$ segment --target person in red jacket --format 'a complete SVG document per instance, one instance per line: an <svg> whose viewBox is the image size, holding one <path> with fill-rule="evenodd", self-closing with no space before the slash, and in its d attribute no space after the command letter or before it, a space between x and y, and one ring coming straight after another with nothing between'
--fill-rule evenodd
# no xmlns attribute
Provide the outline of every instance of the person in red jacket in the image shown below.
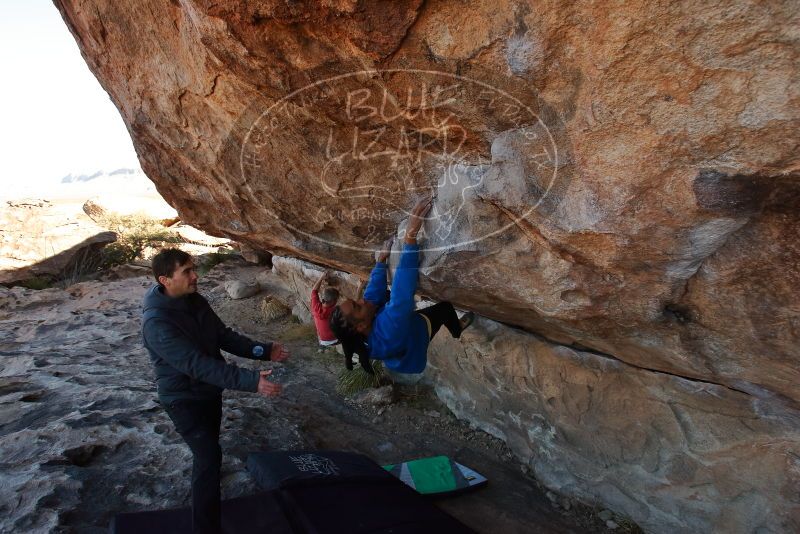
<svg viewBox="0 0 800 534"><path fill-rule="evenodd" d="M311 313L315 323L320 345L325 346L335 345L339 341L330 326L329 321L337 303L339 296L339 291L332 287L327 287L322 293L321 298L319 289L329 276L329 271L325 271L320 277L312 288L311 297Z"/></svg>

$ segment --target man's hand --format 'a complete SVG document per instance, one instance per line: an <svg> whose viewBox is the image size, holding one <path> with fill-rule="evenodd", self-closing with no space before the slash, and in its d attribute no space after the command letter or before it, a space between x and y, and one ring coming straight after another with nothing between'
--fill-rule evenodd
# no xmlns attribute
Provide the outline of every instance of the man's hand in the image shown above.
<svg viewBox="0 0 800 534"><path fill-rule="evenodd" d="M258 384L257 393L265 397L274 397L280 394L282 390L282 386L279 384L270 381L266 378L272 373L271 369L266 371L261 371Z"/></svg>
<svg viewBox="0 0 800 534"><path fill-rule="evenodd" d="M273 341L270 356L270 360L277 362L282 362L287 360L289 356L289 350L283 345Z"/></svg>
<svg viewBox="0 0 800 534"><path fill-rule="evenodd" d="M379 263L385 263L389 256L391 252L394 237L392 236L386 241L384 243L381 248L376 254L376 261Z"/></svg>
<svg viewBox="0 0 800 534"><path fill-rule="evenodd" d="M432 197L425 198L416 204L411 213L405 232L405 243L410 244L416 244L417 235L422 226L425 217L432 207Z"/></svg>

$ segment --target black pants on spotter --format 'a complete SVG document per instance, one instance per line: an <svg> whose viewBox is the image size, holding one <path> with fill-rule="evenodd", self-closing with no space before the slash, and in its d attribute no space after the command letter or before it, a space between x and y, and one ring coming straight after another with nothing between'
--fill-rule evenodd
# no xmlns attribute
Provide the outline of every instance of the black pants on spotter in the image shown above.
<svg viewBox="0 0 800 534"><path fill-rule="evenodd" d="M434 337L442 325L446 327L450 333L455 338L459 338L462 332L460 321L451 303L447 302L441 302L416 312L427 317L431 324L431 340Z"/></svg>
<svg viewBox="0 0 800 534"><path fill-rule="evenodd" d="M194 534L219 534L221 530L220 503L220 477L222 454L219 442L221 415L221 398L214 400L180 400L174 401L165 407L177 430L191 450L193 457L192 484L192 529Z"/></svg>

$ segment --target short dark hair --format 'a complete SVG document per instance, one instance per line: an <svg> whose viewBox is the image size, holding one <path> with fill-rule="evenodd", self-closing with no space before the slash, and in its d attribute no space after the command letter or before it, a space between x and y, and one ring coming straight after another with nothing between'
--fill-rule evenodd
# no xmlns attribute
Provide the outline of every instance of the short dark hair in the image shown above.
<svg viewBox="0 0 800 534"><path fill-rule="evenodd" d="M334 303L338 301L339 295L339 291L335 288L331 287L327 287L323 292L321 301L328 303Z"/></svg>
<svg viewBox="0 0 800 534"><path fill-rule="evenodd" d="M370 351L365 342L365 337L358 333L355 329L349 322L339 306L336 306L329 320L330 327L341 343L345 359L345 364L348 370L352 370L352 355L356 353L359 357L359 363L366 372L374 375L374 371L369 361Z"/></svg>
<svg viewBox="0 0 800 534"><path fill-rule="evenodd" d="M360 334L348 320L338 304L334 309L330 317L329 322L331 329L340 341L344 342L348 340L355 340L362 337Z"/></svg>
<svg viewBox="0 0 800 534"><path fill-rule="evenodd" d="M177 267L185 264L191 260L191 255L184 251L174 248L161 249L162 250L152 258L151 266L153 274L158 283L160 276L172 277Z"/></svg>

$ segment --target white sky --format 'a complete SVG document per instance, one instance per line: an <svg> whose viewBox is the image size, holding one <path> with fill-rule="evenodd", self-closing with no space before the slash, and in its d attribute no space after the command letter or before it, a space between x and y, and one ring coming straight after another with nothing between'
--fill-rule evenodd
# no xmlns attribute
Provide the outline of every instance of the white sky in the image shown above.
<svg viewBox="0 0 800 534"><path fill-rule="evenodd" d="M91 174L99 170L111 171L123 167L139 169L139 165L129 136L119 113L82 58L76 43L51 0L0 0L0 183L3 188L57 184L67 174Z"/></svg>

